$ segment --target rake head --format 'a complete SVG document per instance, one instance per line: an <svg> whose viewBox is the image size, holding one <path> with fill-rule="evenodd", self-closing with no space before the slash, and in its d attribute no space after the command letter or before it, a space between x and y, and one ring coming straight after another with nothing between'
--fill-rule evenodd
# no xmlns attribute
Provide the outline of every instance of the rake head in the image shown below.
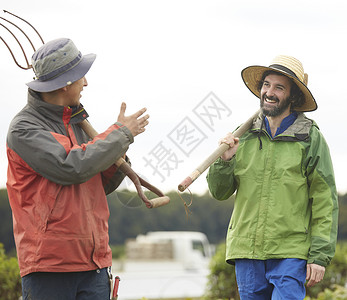
<svg viewBox="0 0 347 300"><path fill-rule="evenodd" d="M28 57L21 42L14 32L14 30L18 32L25 37L25 38L30 44L35 53L36 49L32 41L22 28L12 21L0 16L0 26L6 30L13 38L23 54L26 65L20 64L16 58L14 52L9 45L1 35L0 36L1 41L5 44L11 55L15 63L18 67L22 69L27 70L32 68L32 66L29 62ZM20 20L23 24L25 23L31 27L39 38L43 45L44 42L41 36L38 32L29 22L22 18L10 12L3 10L3 12L10 15L16 19Z"/></svg>

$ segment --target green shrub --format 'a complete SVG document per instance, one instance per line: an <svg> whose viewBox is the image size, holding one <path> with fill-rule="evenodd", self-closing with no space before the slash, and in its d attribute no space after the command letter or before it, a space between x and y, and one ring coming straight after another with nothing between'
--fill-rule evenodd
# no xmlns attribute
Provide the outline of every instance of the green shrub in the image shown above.
<svg viewBox="0 0 347 300"><path fill-rule="evenodd" d="M234 266L230 265L225 262L225 244L223 243L218 246L215 254L210 263L210 274L208 277L208 281L205 296L202 298L205 300L214 300L239 299L236 280L235 270Z"/></svg>
<svg viewBox="0 0 347 300"><path fill-rule="evenodd" d="M125 246L123 245L110 245L110 247L112 251L112 258L115 259L121 259L125 257Z"/></svg>
<svg viewBox="0 0 347 300"><path fill-rule="evenodd" d="M343 300L347 299L347 290L345 287L337 285L333 285L331 289L326 288L326 289L318 294L317 298L312 298L308 296L304 298L306 299L303 300Z"/></svg>
<svg viewBox="0 0 347 300"><path fill-rule="evenodd" d="M11 300L18 299L21 295L22 292L21 287L21 278L19 272L19 268L17 258L13 257L8 258L5 253L4 246L0 243L0 295L0 300Z"/></svg>

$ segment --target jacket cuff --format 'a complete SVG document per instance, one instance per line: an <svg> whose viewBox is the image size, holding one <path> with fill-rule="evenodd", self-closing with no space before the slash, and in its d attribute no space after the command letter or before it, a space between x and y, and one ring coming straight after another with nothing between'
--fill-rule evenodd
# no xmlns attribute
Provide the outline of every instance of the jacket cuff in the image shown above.
<svg viewBox="0 0 347 300"><path fill-rule="evenodd" d="M319 260L312 259L308 259L307 264L315 264L325 267L327 267L327 263L323 261Z"/></svg>
<svg viewBox="0 0 347 300"><path fill-rule="evenodd" d="M231 166L233 164L235 155L230 159L231 160L226 161L222 159L219 157L216 161L216 163L224 166Z"/></svg>
<svg viewBox="0 0 347 300"><path fill-rule="evenodd" d="M123 131L125 135L129 138L130 143L133 143L134 141L134 137L129 129L123 124L119 122L114 123L118 126L119 126L119 129Z"/></svg>

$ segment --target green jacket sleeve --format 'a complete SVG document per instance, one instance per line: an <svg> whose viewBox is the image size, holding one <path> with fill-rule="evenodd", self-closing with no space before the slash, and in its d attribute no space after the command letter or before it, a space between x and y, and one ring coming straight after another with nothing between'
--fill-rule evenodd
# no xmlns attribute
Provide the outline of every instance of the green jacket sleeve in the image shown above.
<svg viewBox="0 0 347 300"><path fill-rule="evenodd" d="M235 159L233 158L229 161L224 161L220 158L218 158L215 163L210 166L207 176L208 188L214 198L218 200L225 200L229 198L233 194L237 188L237 184L233 176L234 172Z"/></svg>
<svg viewBox="0 0 347 300"><path fill-rule="evenodd" d="M307 154L306 169L309 187L309 198L312 204L311 236L311 247L309 252L308 263L315 263L326 267L330 262L335 252L337 236L338 216L338 202L333 169L329 149L323 136L317 128L313 126L310 133L311 141L311 145Z"/></svg>

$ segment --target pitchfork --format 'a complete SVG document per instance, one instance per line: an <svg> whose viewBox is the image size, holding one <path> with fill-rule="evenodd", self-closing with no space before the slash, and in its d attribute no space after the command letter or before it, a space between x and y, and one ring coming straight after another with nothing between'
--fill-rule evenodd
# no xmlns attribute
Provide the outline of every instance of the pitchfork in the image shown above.
<svg viewBox="0 0 347 300"><path fill-rule="evenodd" d="M145 204L147 208L153 208L161 206L168 204L170 200L168 196L164 196L164 194L157 188L147 182L136 174L132 169L128 163L126 163L124 159L120 158L116 163L116 164L121 171L132 180L136 188L137 192L139 196ZM26 67L19 64L13 52L7 42L0 36L0 38L5 45L8 49L16 65L22 69L27 70L32 69L32 65L29 63L28 58L24 49L22 45L19 40L13 32L8 26L6 26L0 22L0 26L6 29L12 36L15 40L19 46L24 56ZM85 120L79 124L82 129L86 132L89 137L93 139L98 133L96 132L87 120ZM17 25L11 21L4 18L0 16L0 19L13 26L19 30L25 37L29 42L34 52L36 51L32 41L24 31ZM4 10L4 12L9 14L22 21L29 25L36 33L39 37L43 45L45 43L37 30L28 22L22 18L14 14ZM160 197L149 200L144 193L142 189L142 186L146 188L154 193Z"/></svg>

